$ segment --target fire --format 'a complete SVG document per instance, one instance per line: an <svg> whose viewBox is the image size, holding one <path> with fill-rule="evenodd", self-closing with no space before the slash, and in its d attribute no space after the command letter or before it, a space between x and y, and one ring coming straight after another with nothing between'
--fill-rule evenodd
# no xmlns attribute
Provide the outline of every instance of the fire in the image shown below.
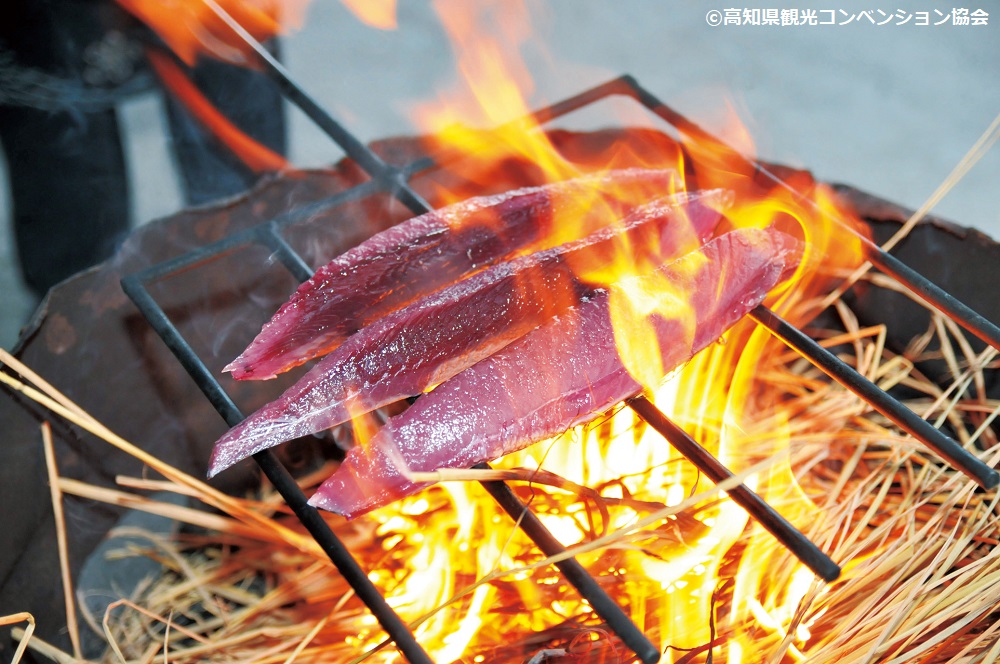
<svg viewBox="0 0 1000 664"><path fill-rule="evenodd" d="M820 587L806 568L772 569L775 542L751 524L743 510L714 492L713 486L625 407L595 423L503 458L498 467L559 475L559 488L519 484L517 490L543 522L626 608L640 629L669 655L710 643L723 594L729 625L751 625L771 639L790 639L789 656L797 658L810 637L807 623L792 626L800 600ZM664 196L709 190L725 192L713 200L734 228L778 226L804 241L805 254L796 275L773 293L767 304L799 324L809 319L811 298L829 286L829 278L862 262L859 240L830 220L849 220L830 192L803 173L782 174L781 184L763 179L747 158L746 132L738 127L727 133L741 136L739 151L705 137L644 151L625 140L596 154L566 156L536 123L527 121L533 87L527 68L511 56L531 37L529 14L521 4L489 3L481 15L479 4L435 2L445 28L452 39L465 85L462 91L416 109L417 121L433 134L432 151L462 157L456 169L469 186L437 189L434 199L442 204L489 192L508 163L530 164L539 182L554 182L625 167L672 169L678 176L665 190L642 194ZM371 577L394 609L413 624L418 639L436 661L483 661L515 635L544 632L577 644L593 644L594 613L479 485L465 482L440 484L372 514L382 548L370 560ZM621 278L649 268L635 262L634 255L656 255L656 248L623 246L605 262L578 267L580 279L610 286L620 354L636 380L655 391L654 403L735 472L794 523L805 525L817 508L798 487L786 453L793 435L778 402L778 391L762 377L781 346L746 319L666 380L651 368L660 366L657 345L642 342L642 322L653 314L685 320L689 301L667 283L646 291L621 284ZM128 9L155 28L186 62L204 53L237 61L242 55L200 0L176 3L176 13L161 13L163 2L120 0ZM577 218L581 213L614 215L608 196L581 191L568 205L554 205L548 242L552 246L579 236ZM260 0L225 7L255 36L263 38L281 31L282 4ZM345 2L363 21L382 28L395 27L395 2ZM738 634L724 644L728 662L754 661L755 636ZM351 640L361 651L375 648L385 637L372 620ZM354 421L354 438L363 444L374 432L370 417ZM636 192L620 191L620 200L633 200Z"/></svg>
<svg viewBox="0 0 1000 664"><path fill-rule="evenodd" d="M174 55L188 66L194 66L200 57L207 56L240 66L256 66L256 61L247 42L234 29L235 25L258 41L265 41L282 34L301 24L307 0L118 0L120 5L155 32ZM254 172L287 171L289 165L285 159L243 132L210 103L179 65L160 47L147 47L146 52L151 67L168 91L182 103L196 120Z"/></svg>
<svg viewBox="0 0 1000 664"><path fill-rule="evenodd" d="M367 25L384 30L395 30L398 26L396 12L396 0L342 0L343 4L360 20Z"/></svg>
<svg viewBox="0 0 1000 664"><path fill-rule="evenodd" d="M280 171L287 170L289 165L285 158L252 139L239 129L211 104L177 65L167 56L153 50L148 50L148 57L152 67L167 89L188 108L192 115L235 155L254 172Z"/></svg>
<svg viewBox="0 0 1000 664"><path fill-rule="evenodd" d="M217 12L217 8L230 16L257 40L264 41L283 33L289 28L301 24L306 0L117 0L122 7L148 26L188 65L193 65L199 56L206 55L237 64L247 64L247 45L234 34L232 29Z"/></svg>
<svg viewBox="0 0 1000 664"><path fill-rule="evenodd" d="M776 574L769 564L777 545L730 500L716 498L689 505L692 494L711 495L714 487L626 408L594 424L503 458L496 466L557 474L570 489L517 487L537 515L595 576L615 580L605 585L643 631L668 654L709 644L721 593L726 593L729 624L751 624L777 639L789 638L789 655L796 660L811 634L802 622L789 632L800 600L821 586L801 564ZM850 220L830 192L803 173L783 174L781 184L764 180L741 152L709 139L685 141L683 148L641 155L626 142L582 159L568 159L536 124L526 121L532 85L525 68L509 57L530 36L527 10L490 4L483 15L468 3L438 3L440 17L454 44L465 87L460 92L418 108L418 120L433 133L432 150L462 157L458 171L471 187L436 191L438 200L450 202L488 191L507 162L528 163L546 183L627 166L669 168L694 177L658 194L714 189L730 192L719 206L736 228L778 226L804 241L805 255L795 276L771 295L767 304L799 324L809 319L811 298L829 287L830 277L863 261L859 240L832 220ZM418 637L436 661L477 660L519 632L586 633L594 613L477 484L443 483L375 513L393 580L378 578L391 603L408 619L420 618ZM761 378L780 346L765 332L746 319L664 382L650 367L659 366L656 344L637 343L636 324L653 313L684 318L687 299L666 284L652 292L612 287L620 354L637 380L656 389L654 402L735 472L756 469L743 479L750 488L773 500L793 523L804 525L817 508L798 488L785 451L793 435L778 405L776 389ZM582 279L611 285L636 270L635 247L624 247L608 262L581 270ZM553 244L573 236L579 210L608 204L597 194L552 220ZM610 546L590 548L589 543L632 526L665 506L686 509L626 535ZM726 641L728 662L753 661L754 638ZM736 548L742 549L738 570L724 569ZM373 647L381 637L374 632L361 641ZM575 495L572 487L588 487L593 493Z"/></svg>

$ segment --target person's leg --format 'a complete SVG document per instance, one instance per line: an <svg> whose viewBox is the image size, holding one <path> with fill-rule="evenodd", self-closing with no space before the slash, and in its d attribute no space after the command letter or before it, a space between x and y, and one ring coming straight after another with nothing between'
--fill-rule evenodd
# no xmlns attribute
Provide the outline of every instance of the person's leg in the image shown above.
<svg viewBox="0 0 1000 664"><path fill-rule="evenodd" d="M124 157L118 133L118 124L113 110L73 117L68 113L50 113L27 108L1 108L0 113L0 140L6 153L10 175L13 224L22 271L26 284L39 296L58 282L110 256L116 244L128 230L129 209Z"/></svg>
<svg viewBox="0 0 1000 664"><path fill-rule="evenodd" d="M238 128L257 142L282 155L286 152L285 114L282 97L276 86L260 72L228 64L206 57L199 61L193 72L192 80L205 97ZM169 123L187 202L191 204L200 204L244 191L256 182L258 175L248 168L186 111L182 103L166 94Z"/></svg>
<svg viewBox="0 0 1000 664"><path fill-rule="evenodd" d="M0 111L0 142L6 155L11 187L12 220L23 277L28 286L39 296L61 280L108 257L129 226L129 206L125 164L118 123L113 108L87 113L71 107L59 112L30 106L1 106ZM104 37L106 24L100 3L40 2L33 0L10 0L0 12L3 22L0 37L14 59L14 66L37 70L67 81L82 81L87 48Z"/></svg>

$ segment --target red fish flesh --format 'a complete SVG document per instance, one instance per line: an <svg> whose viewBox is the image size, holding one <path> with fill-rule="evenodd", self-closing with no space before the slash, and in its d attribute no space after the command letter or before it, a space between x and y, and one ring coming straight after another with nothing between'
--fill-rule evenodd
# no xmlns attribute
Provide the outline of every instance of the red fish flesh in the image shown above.
<svg viewBox="0 0 1000 664"><path fill-rule="evenodd" d="M583 281L588 273L611 269L617 252L634 270L649 271L700 246L711 234L721 218L722 191L704 195L671 197L639 207L621 223L601 229L583 239L496 265L389 314L356 333L317 364L278 399L265 406L225 434L215 445L209 471L210 476L261 450L295 438L327 429L371 410L420 393L480 361L578 302L594 288Z"/></svg>
<svg viewBox="0 0 1000 664"><path fill-rule="evenodd" d="M447 467L467 467L502 456L591 420L615 404L640 392L643 386L629 373L619 354L610 314L611 293L601 288L583 302L434 389L401 414L391 418L367 446L351 448L344 462L310 500L311 504L352 518L426 487L407 480L406 471L430 471ZM647 318L655 337L645 341L658 344L661 360L659 375L665 375L715 341L796 267L800 255L799 242L775 230L741 229L719 237L652 274L628 279L611 286L611 291L657 293L664 277L672 284L667 298L683 292L689 306L675 307L670 315L655 314Z"/></svg>
<svg viewBox="0 0 1000 664"><path fill-rule="evenodd" d="M322 267L291 296L240 356L224 368L238 379L268 379L334 349L355 331L395 310L495 262L578 239L624 216L639 204L674 191L678 184L675 170L624 169L543 186L520 189L493 196L475 198L414 218L376 235ZM574 229L554 227L555 220L574 219Z"/></svg>

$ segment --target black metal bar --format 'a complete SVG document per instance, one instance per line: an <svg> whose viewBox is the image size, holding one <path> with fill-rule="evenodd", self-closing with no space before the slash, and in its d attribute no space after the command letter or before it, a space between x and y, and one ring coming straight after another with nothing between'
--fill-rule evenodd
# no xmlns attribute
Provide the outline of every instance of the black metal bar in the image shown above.
<svg viewBox="0 0 1000 664"><path fill-rule="evenodd" d="M216 243L123 280L123 287L215 406L232 426L242 420L242 414L149 295L144 284L254 240L272 249L280 261L300 280L307 279L312 270L281 237L280 227L302 214L298 210L255 228L249 235ZM372 177L371 181L344 193L353 196L359 190L387 190L418 215L432 209L408 184L410 174L435 165L431 159L400 168L386 163L323 110L288 74L282 65L213 0L203 0L257 55L264 69L286 95ZM261 468L354 588L354 582L371 586L374 598L355 589L410 661L429 661L405 625L389 628L373 606L384 605L384 600L314 508L308 505L302 492L271 452L265 451L254 456ZM660 653L577 560L569 558L556 566L615 632L645 663L658 661ZM698 131L699 138L724 145L672 110L642 88L631 76L624 76L535 112L534 118L542 123L614 94L631 95L688 136ZM840 572L835 564L747 488L729 493L821 577L831 581ZM484 487L546 555L555 557L566 550L504 482L483 482ZM677 431L649 423L674 444L686 449L706 474L717 482L731 476L730 472L646 400L642 400L654 410L645 413L656 422L656 413ZM791 188L756 162L747 162L785 188ZM354 567L346 574L335 557ZM389 607L386 622L400 621ZM906 276L906 266L895 269ZM888 273L894 267L890 256ZM330 535L334 542L323 545Z"/></svg>
<svg viewBox="0 0 1000 664"><path fill-rule="evenodd" d="M374 177L387 177L393 180L392 192L415 213L420 214L433 210L407 183L405 173L388 165L325 112L311 97L294 82L280 63L256 40L212 0L204 0L215 13L252 48L265 65L267 71L287 96L343 148L367 172ZM657 662L660 657L659 651L597 583L595 579L573 558L557 564L559 569L595 610L643 662ZM515 521L520 520L521 528L548 557L564 553L565 549L504 482L483 482L484 487Z"/></svg>
<svg viewBox="0 0 1000 664"><path fill-rule="evenodd" d="M122 277L121 284L124 292L134 303L150 325L209 400L212 405L231 427L233 419L241 415L235 404L218 383L168 317L155 301L146 288L141 274Z"/></svg>
<svg viewBox="0 0 1000 664"><path fill-rule="evenodd" d="M890 254L838 217L833 216L823 210L756 159L747 158L664 103L640 85L634 77L626 75L604 85L612 88L618 84L622 93L632 96L654 113L673 125L680 132L697 141L718 146L742 161L775 184L792 193L798 199L861 239L868 260L877 268L889 275L988 345L1000 350L1000 327L987 319L937 285Z"/></svg>
<svg viewBox="0 0 1000 664"><path fill-rule="evenodd" d="M331 560L341 575L372 613L400 651L411 664L433 664L433 660L417 641L414 634L389 605L348 550L329 527L316 508L308 504L307 498L286 468L281 464L270 450L263 450L252 457L304 527Z"/></svg>
<svg viewBox="0 0 1000 664"><path fill-rule="evenodd" d="M270 52L214 0L203 0L206 6L228 26L257 56L265 72L279 87L284 95L304 112L316 125L336 142L363 170L376 179L405 205L417 214L430 208L427 203L406 184L405 177L397 169L383 161L377 154L348 131L322 108L306 91L293 80L284 67Z"/></svg>
<svg viewBox="0 0 1000 664"><path fill-rule="evenodd" d="M566 115L603 99L618 95L624 95L635 98L629 89L624 86L621 79L613 79L551 105L535 110L528 116L515 119L497 127L495 131L500 135L520 127L535 128L556 118ZM451 164L469 156L454 148L448 148L433 154L433 160L438 164Z"/></svg>
<svg viewBox="0 0 1000 664"><path fill-rule="evenodd" d="M262 234L262 239L272 251L276 257L300 284L309 279L313 275L313 270L302 258L298 253L293 250L279 233L277 227L272 224Z"/></svg>
<svg viewBox="0 0 1000 664"><path fill-rule="evenodd" d="M1000 481L998 473L955 441L941 432L866 378L849 365L762 304L750 312L750 316L832 378L862 399L902 429L922 442L983 487L989 489L996 487Z"/></svg>
<svg viewBox="0 0 1000 664"><path fill-rule="evenodd" d="M419 644L408 627L391 608L360 566L314 507L308 505L307 498L292 477L268 449L254 455L254 459L293 512L358 596L366 605L399 649L410 662L432 664L433 661ZM155 301L136 275L122 278L122 287L146 318L149 323L203 391L212 404L229 425L233 426L243 420L244 416Z"/></svg>
<svg viewBox="0 0 1000 664"><path fill-rule="evenodd" d="M153 265L132 275L145 284L172 276L254 243L261 244L275 250L273 238L280 237L279 230L285 226L297 223L346 203L368 196L379 190L372 182L365 182L346 191L283 213L276 218L232 234L209 244L194 248L181 255ZM298 277L298 271L292 271ZM296 261L305 263L300 258Z"/></svg>
<svg viewBox="0 0 1000 664"><path fill-rule="evenodd" d="M785 547L818 576L829 583L835 580L840 576L840 567L804 535L754 492L742 483L727 491L728 496L753 517ZM645 421L703 473L717 484L732 478L734 474L686 432L669 419L651 402L643 394L629 399L626 403Z"/></svg>
<svg viewBox="0 0 1000 664"><path fill-rule="evenodd" d="M660 651L638 628L619 606L575 558L568 558L554 564L564 576L590 604L593 609L636 655L646 664L653 664L661 659ZM514 493L508 485L501 481L485 481L480 483L538 547L548 557L564 554L566 549ZM489 464L477 464L476 469L490 469Z"/></svg>
<svg viewBox="0 0 1000 664"><path fill-rule="evenodd" d="M161 279L168 275L175 275L196 267L202 263L208 262L256 242L257 238L257 228L255 227L225 237L209 245L195 248L181 255L150 266L131 276L142 282L147 283Z"/></svg>
<svg viewBox="0 0 1000 664"><path fill-rule="evenodd" d="M543 124L611 96L621 94L626 91L623 87L624 76L598 85L558 102L534 111L531 116L536 123Z"/></svg>
<svg viewBox="0 0 1000 664"><path fill-rule="evenodd" d="M867 258L877 268L908 288L926 302L936 308L988 345L1000 351L1000 328L995 324L920 274L891 254L887 253L870 240L861 236L864 245L867 250Z"/></svg>

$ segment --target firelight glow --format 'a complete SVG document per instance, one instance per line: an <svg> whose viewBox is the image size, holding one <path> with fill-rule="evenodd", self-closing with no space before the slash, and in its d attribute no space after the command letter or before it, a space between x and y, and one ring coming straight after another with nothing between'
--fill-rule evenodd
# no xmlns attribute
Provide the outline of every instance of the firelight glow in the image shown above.
<svg viewBox="0 0 1000 664"><path fill-rule="evenodd" d="M259 41L265 41L301 24L308 0L117 0L122 7L148 26L188 65L193 65L200 56L207 56L237 64L246 64L247 46L216 13L215 6L228 14L251 35Z"/></svg>
<svg viewBox="0 0 1000 664"><path fill-rule="evenodd" d="M627 409L620 408L588 426L503 458L497 467L547 471L594 492L580 495L555 487L521 483L515 488L537 515L596 577L670 660L682 648L697 648L711 642L713 620L723 618L716 596L724 592L729 625L753 624L758 631L791 640L787 652L796 659L809 638L808 628L789 631L799 601L814 587L811 573L797 566L785 587L774 591L768 562L775 545L734 503L717 494L595 549L587 543L630 527L666 506L686 505L690 496L711 491L711 484ZM418 122L433 135L431 149L464 157L456 168L465 186L435 190L435 200L446 204L486 192L509 160L531 164L541 181L551 182L623 167L658 168L696 174L692 189L729 191L721 208L733 228L780 226L804 240L805 256L793 278L773 293L768 305L798 324L814 313L806 306L832 275L862 263L860 241L831 224L830 217L847 218L830 193L804 173L789 173L784 181L795 191L760 182L744 157L719 143L689 141L681 148L639 152L625 139L595 154L566 157L542 129L527 120L533 88L526 66L509 56L532 36L529 12L520 4L434 3L452 40L465 87L415 109ZM415 627L416 637L436 661L478 660L520 634L541 633L592 649L602 632L593 612L479 485L446 482L370 514L382 546L363 562L392 607ZM655 347L641 341L642 322L654 315L684 319L689 307L685 294L666 282L651 290L611 288L618 351L636 380L655 392L653 402L737 474L769 457L776 460L745 481L766 499L779 496L782 514L794 523L805 523L817 509L798 488L785 452L792 436L766 371L778 347L768 334L745 319L666 380L650 369L659 365ZM175 25L150 9L159 2L121 0L125 7L151 24L187 62L204 52L232 59L240 54L201 14L202 0L176 3L182 19ZM265 38L280 30L275 1L225 5L252 34ZM596 192L565 206L553 206L551 245L576 237L576 214L607 205L607 199ZM623 246L606 264L586 266L582 279L610 285L644 267L631 260L636 248ZM721 650L729 662L756 661L756 636L737 633ZM367 3L345 3L378 27L395 27L394 2L386 1L375 15ZM385 636L368 624L350 641L363 651L376 648ZM354 439L364 442L374 433L373 419L366 416L353 421ZM680 174L669 190L649 193L663 196L686 192L687 184ZM747 132L737 126L725 134L741 136L741 151Z"/></svg>
<svg viewBox="0 0 1000 664"><path fill-rule="evenodd" d="M498 468L542 469L595 491L597 498L539 486L521 487L519 491L546 526L567 546L578 545L577 559L596 575L615 580L604 585L670 659L682 648L696 648L710 642L712 616L721 618L716 598L735 550L741 551L727 607L730 625L751 623L779 639L786 636L799 602L816 584L811 572L798 565L787 587L776 593L770 587L768 560L776 545L734 503L722 497L633 533L607 548L587 549L588 541L630 526L660 506L678 504L692 494L710 490L712 486L626 408L597 422L501 459ZM440 17L453 43L465 87L417 109L417 121L434 136L432 148L463 157L461 172L469 188L435 192L445 203L460 200L486 189L507 160L529 161L549 182L630 165L696 173L697 187L732 192L723 209L731 226L763 228L776 223L805 240L806 254L795 276L769 298L769 305L799 324L812 314L804 304L827 283L827 276L861 263L860 242L828 220L847 217L827 190L803 173L788 174L786 182L803 196L758 180L744 156L714 142L685 143L685 149L642 157L624 142L580 164L565 157L537 125L513 119L527 117L532 84L525 67L507 57L531 36L527 10L500 11L488 2L485 13L467 3L448 3ZM478 484L445 483L372 514L394 538L386 553L402 582L380 585L408 619L431 612L420 628L420 641L437 661L453 661L507 641L517 632L585 633L594 620L592 610L549 565L538 565L541 555ZM775 412L775 389L761 377L775 354L776 342L746 319L664 382L650 367L659 365L648 344L637 342L636 326L652 314L684 317L685 295L662 283L655 293L613 289L618 352L634 376L655 392L654 403L737 473L771 455L775 460L766 471L747 477L746 484L763 496L781 496L781 512L794 523L804 523L817 509L797 486L785 453L791 436L780 409ZM611 284L638 268L628 260L633 248L625 247L609 264L588 268L586 279ZM722 652L729 662L754 661L755 641L749 634L729 641ZM810 632L804 626L791 633L788 655L798 660ZM555 211L554 232L573 237L574 217ZM746 130L736 126L725 133L740 136L741 149L750 144ZM662 195L686 190L681 178L676 188ZM587 206L605 204L596 194ZM435 613L431 608L447 600L448 606Z"/></svg>

